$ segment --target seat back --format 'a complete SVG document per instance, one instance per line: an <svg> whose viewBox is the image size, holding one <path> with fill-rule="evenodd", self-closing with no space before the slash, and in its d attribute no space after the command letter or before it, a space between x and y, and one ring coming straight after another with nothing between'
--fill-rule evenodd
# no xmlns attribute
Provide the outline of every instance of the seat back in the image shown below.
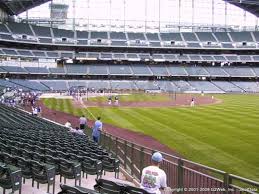
<svg viewBox="0 0 259 194"><path fill-rule="evenodd" d="M126 186L125 194L150 194L148 192L143 189L135 187L130 186Z"/></svg>
<svg viewBox="0 0 259 194"><path fill-rule="evenodd" d="M44 162L45 160L45 156L41 154L34 152L33 153L32 157L33 159L34 160L35 160L39 162Z"/></svg>
<svg viewBox="0 0 259 194"><path fill-rule="evenodd" d="M6 189L12 189L12 191L20 190L21 189L22 181L22 174L21 170L18 169L14 167L12 170L10 165L6 166L7 165L3 165L1 166L0 167L0 183L0 187L2 187Z"/></svg>
<svg viewBox="0 0 259 194"><path fill-rule="evenodd" d="M61 191L57 194L97 194L97 192L95 191L90 190L85 188L79 187L74 187L66 185L62 185L61 183L60 187L62 191Z"/></svg>
<svg viewBox="0 0 259 194"><path fill-rule="evenodd" d="M103 161L102 159L103 165L103 169L106 171L115 172L119 172L119 167L120 161L118 159L108 156L103 156Z"/></svg>
<svg viewBox="0 0 259 194"><path fill-rule="evenodd" d="M36 161L32 160L30 162L32 166L32 173L34 176L39 174L43 175L44 173L46 176L46 172L44 166L40 163Z"/></svg>
<svg viewBox="0 0 259 194"><path fill-rule="evenodd" d="M72 178L72 177L76 179L76 180L80 180L81 178L81 164L79 163L75 163L68 160L66 160L62 158L60 158L60 173L61 175L66 177L67 179L68 177L68 176Z"/></svg>
<svg viewBox="0 0 259 194"><path fill-rule="evenodd" d="M9 154L4 152L3 154L2 152L2 154L4 158L4 163L9 164L15 165L16 163L16 159L15 161L14 157L11 157L13 156Z"/></svg>
<svg viewBox="0 0 259 194"><path fill-rule="evenodd" d="M123 194L125 189L125 187L123 186L121 186L116 183L115 182L103 179L99 179L97 180L96 178L96 183L97 183L94 187L95 190L103 194Z"/></svg>
<svg viewBox="0 0 259 194"><path fill-rule="evenodd" d="M100 176L101 174L102 176L102 162L99 160L94 159L87 157L85 157L82 163L82 168L84 172L91 175L95 175L95 174Z"/></svg>

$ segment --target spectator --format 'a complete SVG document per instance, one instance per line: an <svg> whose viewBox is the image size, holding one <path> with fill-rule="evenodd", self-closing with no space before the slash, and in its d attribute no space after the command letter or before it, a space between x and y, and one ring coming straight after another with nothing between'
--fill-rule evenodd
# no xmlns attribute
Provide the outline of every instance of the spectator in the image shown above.
<svg viewBox="0 0 259 194"><path fill-rule="evenodd" d="M115 105L118 106L119 104L119 97L117 95L115 98Z"/></svg>
<svg viewBox="0 0 259 194"><path fill-rule="evenodd" d="M69 132L74 133L76 133L76 129L75 129L72 127L70 127L69 130ZM77 128L78 128L78 127L77 126Z"/></svg>
<svg viewBox="0 0 259 194"><path fill-rule="evenodd" d="M100 118L99 116L94 124L92 135L93 139L96 143L99 143L101 133L102 129L102 122L99 120L101 120L101 116Z"/></svg>
<svg viewBox="0 0 259 194"><path fill-rule="evenodd" d="M11 99L10 101L10 105L13 107L15 107L16 104L14 99Z"/></svg>
<svg viewBox="0 0 259 194"><path fill-rule="evenodd" d="M190 106L193 107L195 104L194 98L192 98Z"/></svg>
<svg viewBox="0 0 259 194"><path fill-rule="evenodd" d="M74 132L80 135L85 135L83 131L84 130L79 129L79 127L76 127L75 131Z"/></svg>
<svg viewBox="0 0 259 194"><path fill-rule="evenodd" d="M42 113L42 110L40 106L37 107L38 116L41 117Z"/></svg>
<svg viewBox="0 0 259 194"><path fill-rule="evenodd" d="M33 106L32 109L32 114L33 116L37 116L38 112L38 111L37 107Z"/></svg>
<svg viewBox="0 0 259 194"><path fill-rule="evenodd" d="M87 120L85 116L83 115L82 115L79 120L80 125L80 129L83 130L84 130L87 125Z"/></svg>
<svg viewBox="0 0 259 194"><path fill-rule="evenodd" d="M112 103L112 97L110 95L108 98L108 105L111 105Z"/></svg>
<svg viewBox="0 0 259 194"><path fill-rule="evenodd" d="M4 103L5 99L3 95L1 97L1 102Z"/></svg>
<svg viewBox="0 0 259 194"><path fill-rule="evenodd" d="M162 190L166 188L167 187L166 180L166 176L165 172L161 169L159 167L163 159L162 155L158 152L155 152L152 156L151 161L152 159L152 165L147 167L143 169L141 179L141 187L149 193L156 194L161 194L160 189Z"/></svg>
<svg viewBox="0 0 259 194"><path fill-rule="evenodd" d="M73 126L71 124L70 121L67 121L65 124L65 127L70 128Z"/></svg>

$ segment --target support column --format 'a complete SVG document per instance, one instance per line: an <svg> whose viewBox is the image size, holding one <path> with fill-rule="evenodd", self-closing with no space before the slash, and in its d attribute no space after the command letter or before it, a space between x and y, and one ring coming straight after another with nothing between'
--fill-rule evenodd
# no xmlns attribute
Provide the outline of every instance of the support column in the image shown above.
<svg viewBox="0 0 259 194"><path fill-rule="evenodd" d="M159 0L158 12L159 16L158 18L159 26L158 27L160 33L161 25L161 0Z"/></svg>
<svg viewBox="0 0 259 194"><path fill-rule="evenodd" d="M87 23L88 32L90 29L90 17L89 12L90 14L90 0L87 1L87 5L88 19L87 17L88 21L88 25ZM87 36L87 38L88 38L88 37Z"/></svg>
<svg viewBox="0 0 259 194"><path fill-rule="evenodd" d="M215 2L216 1L212 0L212 25L214 28L215 22L215 16L214 18L215 14Z"/></svg>
<svg viewBox="0 0 259 194"><path fill-rule="evenodd" d="M0 21L2 21L2 22L6 20L8 18L8 14L2 9L0 7Z"/></svg>
<svg viewBox="0 0 259 194"><path fill-rule="evenodd" d="M247 13L244 9L243 14L243 23L244 27L243 25L243 30L246 30L247 24L246 23L247 19L246 15L247 17Z"/></svg>
<svg viewBox="0 0 259 194"><path fill-rule="evenodd" d="M194 22L195 12L194 0L192 0L192 27L192 31L194 31L194 27L193 26L194 26Z"/></svg>
<svg viewBox="0 0 259 194"><path fill-rule="evenodd" d="M181 0L179 0L179 9L178 22L179 27L180 29L181 19Z"/></svg>
<svg viewBox="0 0 259 194"><path fill-rule="evenodd" d="M112 11L112 0L110 0L109 3L109 31L111 31L111 27L112 19L111 17L112 13L111 15Z"/></svg>
<svg viewBox="0 0 259 194"><path fill-rule="evenodd" d="M124 21L124 32L126 32L126 0L124 0L124 8L123 6L124 10L124 19L123 17Z"/></svg>
<svg viewBox="0 0 259 194"><path fill-rule="evenodd" d="M255 17L255 29L257 32L258 28L258 19L259 18Z"/></svg>
<svg viewBox="0 0 259 194"><path fill-rule="evenodd" d="M72 28L74 32L75 35L76 28L75 25L76 27L76 18L75 20L76 14L75 12L76 8L76 0L73 0L72 4L73 2L73 17L72 26L73 24Z"/></svg>
<svg viewBox="0 0 259 194"><path fill-rule="evenodd" d="M147 29L147 0L145 0L145 33Z"/></svg>
<svg viewBox="0 0 259 194"><path fill-rule="evenodd" d="M53 7L53 0L51 0L51 6L50 10L51 8L50 13L52 13L53 9L52 11ZM53 26L53 24L52 17L50 17L50 23L51 29Z"/></svg>
<svg viewBox="0 0 259 194"><path fill-rule="evenodd" d="M26 23L28 23L29 16L28 9L26 12Z"/></svg>
<svg viewBox="0 0 259 194"><path fill-rule="evenodd" d="M227 2L225 2L225 27L227 27L227 21L228 23L227 19L228 13L227 7L228 9L227 4Z"/></svg>

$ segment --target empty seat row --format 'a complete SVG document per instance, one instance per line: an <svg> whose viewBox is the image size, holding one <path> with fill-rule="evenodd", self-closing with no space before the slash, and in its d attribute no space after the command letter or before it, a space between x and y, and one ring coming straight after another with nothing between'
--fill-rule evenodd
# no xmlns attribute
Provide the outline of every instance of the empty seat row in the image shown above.
<svg viewBox="0 0 259 194"><path fill-rule="evenodd" d="M117 53L95 52L78 52L76 53L72 51L49 51L31 50L27 50L4 48L0 48L0 56L5 56L20 57L25 59L30 58L39 59L58 59L62 58L67 59L75 59L73 58L79 59L98 60L109 61L113 60L118 61L147 61L166 62L185 61L220 62L259 62L259 55L244 55L224 54L220 55L196 54L181 54L174 53L176 54L154 53L153 54L147 53Z"/></svg>
<svg viewBox="0 0 259 194"><path fill-rule="evenodd" d="M107 39L118 41L133 41L137 40L142 41L158 42L163 41L186 42L218 42L222 43L241 42L259 42L259 36L258 32L194 32L184 32L154 33L128 32L117 32L95 31L75 31L63 29L53 28L41 26L32 25L24 23L18 23L10 22L5 24L0 24L0 34L9 34L20 35L35 36L40 38L39 42L46 43L50 43L45 40L50 39L52 43L52 39L63 39L58 43L62 43L64 41L68 43L67 39L72 39L76 38L79 40L87 40L94 39L107 40ZM64 37L67 40L63 40Z"/></svg>
<svg viewBox="0 0 259 194"><path fill-rule="evenodd" d="M64 91L73 90L73 88L86 88L92 91L105 90L152 90L175 91L199 91L238 92L258 92L258 86L257 82L241 82L215 81L211 82L207 81L190 81L188 82L183 80L167 81L158 80L160 81L122 80L123 81L118 80L74 80L72 81L60 80L5 80L0 80L0 87L8 88L21 89L24 91ZM187 70L178 68L178 78L182 78L186 76ZM222 72L227 72L222 70L219 72L213 70L212 77L214 75L220 77ZM243 74L243 77L250 77L250 74ZM200 72L200 76L204 76L202 72ZM232 77L238 77L233 74ZM206 70L208 71L207 67ZM209 70L211 72L212 70ZM210 84L213 83L213 85Z"/></svg>
<svg viewBox="0 0 259 194"><path fill-rule="evenodd" d="M61 184L60 186L62 191L57 194L89 194L106 193L113 194L117 193L124 194L149 194L145 190L131 185L132 184L123 183L109 180L103 179L100 179L96 180L96 185L94 186L94 190L90 190L90 189L78 186L73 187L71 186Z"/></svg>
<svg viewBox="0 0 259 194"><path fill-rule="evenodd" d="M218 77L259 77L259 68L255 67L241 66L225 66L221 67L217 66L213 67L213 66L186 65L185 66L181 65L151 64L135 63L133 64L107 65L105 64L86 64L88 65L80 64L68 64L63 67L65 68L57 68L35 67L26 67L14 66L0 66L0 73L19 74L36 74L45 75L49 74L66 75L95 75L100 76L104 75L127 76L166 76L164 77L173 76L189 76ZM34 84L33 82L29 83L22 82L17 84L28 86ZM41 89L44 90L45 86L40 86ZM67 86L63 86L63 88Z"/></svg>

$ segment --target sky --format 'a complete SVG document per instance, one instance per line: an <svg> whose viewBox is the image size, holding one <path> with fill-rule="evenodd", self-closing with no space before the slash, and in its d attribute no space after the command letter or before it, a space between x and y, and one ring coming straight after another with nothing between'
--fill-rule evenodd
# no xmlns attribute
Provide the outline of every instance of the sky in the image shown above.
<svg viewBox="0 0 259 194"><path fill-rule="evenodd" d="M221 0L75 0L74 5L72 0L53 0L54 3L63 3L69 5L68 16L69 19L65 27L72 27L72 19L75 15L75 21L84 31L84 28L97 28L105 30L109 30L109 28L124 28L125 25L128 31L150 31L160 29L160 31L167 30L179 30L171 26L180 25L188 25L197 24L206 26L209 25L230 25L239 28L246 26L253 26L257 25L258 19L253 15L233 5L226 3ZM49 18L50 14L49 7L49 3L46 3L29 11L27 16L34 18ZM22 17L26 17L25 12L19 16ZM73 4L75 7L75 11L73 11ZM227 14L225 17L225 9Z"/></svg>

